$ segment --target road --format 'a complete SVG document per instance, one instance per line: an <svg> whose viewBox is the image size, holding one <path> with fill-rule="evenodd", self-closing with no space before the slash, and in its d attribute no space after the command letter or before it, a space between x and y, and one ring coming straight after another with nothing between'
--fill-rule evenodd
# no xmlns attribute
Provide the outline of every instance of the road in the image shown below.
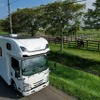
<svg viewBox="0 0 100 100"><path fill-rule="evenodd" d="M0 100L76 100L76 99L66 94L59 90L58 90L55 88L51 86L49 86L45 88L38 92L26 97L23 97L20 93L15 91L16 90L12 90L14 89L12 88L6 84L4 80L0 77Z"/></svg>

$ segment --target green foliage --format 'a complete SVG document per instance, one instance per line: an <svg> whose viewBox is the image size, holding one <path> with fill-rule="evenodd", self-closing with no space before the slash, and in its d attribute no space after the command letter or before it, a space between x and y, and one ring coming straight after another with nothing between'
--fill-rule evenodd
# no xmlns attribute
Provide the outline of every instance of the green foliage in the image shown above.
<svg viewBox="0 0 100 100"><path fill-rule="evenodd" d="M10 25L9 27L10 23L9 25L9 19L7 18L1 21L1 23L2 31L9 32L10 32Z"/></svg>
<svg viewBox="0 0 100 100"><path fill-rule="evenodd" d="M19 9L15 12L12 14L13 26L14 33L21 32L27 32L32 34L32 36L35 35L38 30L39 26L39 20L37 18L36 14L40 12L38 12L38 7L37 9L33 8L35 9L28 8L24 8L26 9ZM16 19L16 23L15 21Z"/></svg>
<svg viewBox="0 0 100 100"><path fill-rule="evenodd" d="M1 24L2 20L0 20L0 31L2 29Z"/></svg>
<svg viewBox="0 0 100 100"><path fill-rule="evenodd" d="M84 8L84 5L71 3L70 1L65 1L61 2L57 2L50 4L46 5L45 7L43 16L46 16L44 17L46 22L45 26L46 24L45 29L46 27L46 33L49 33L53 35L61 35L63 31L66 31L64 30L68 27L65 25L69 25L69 29L70 27L71 29L71 25L68 24L71 23L68 21L73 21L75 24L75 25L72 26L75 27L77 26L75 26L76 24L77 23L79 25L77 21L80 20L78 19L82 14L82 12L80 10ZM76 20L77 18L78 20Z"/></svg>
<svg viewBox="0 0 100 100"><path fill-rule="evenodd" d="M73 2L77 0L68 0L64 1L59 1L45 5L42 5L38 7L33 8L17 9L17 11L12 13L13 30L14 33L23 32L28 32L32 34L33 35L35 35L38 30L42 27L42 28L46 30L44 31L48 34L54 35L58 34L56 35L61 35L63 31L64 31L66 27L65 26L70 22L68 21L72 21L74 22L73 26L75 30L78 28L75 28L79 25L78 20L75 19L79 19L79 18L82 14L81 9L83 9L85 5L81 4L77 4ZM8 18L6 19L2 22L2 26L4 27L4 31L9 31L9 20ZM77 25L74 24L78 23L77 24ZM71 29L71 26L70 27Z"/></svg>
<svg viewBox="0 0 100 100"><path fill-rule="evenodd" d="M95 4L94 2L93 5L95 8L96 9L88 9L88 11L84 16L84 21L86 30L87 29L95 29L99 30L100 28L100 0L96 0Z"/></svg>
<svg viewBox="0 0 100 100"><path fill-rule="evenodd" d="M95 76L90 74L88 74L84 72L70 68L57 63L57 66L55 70L53 70L53 62L49 62L50 70L51 68L50 80L50 84L63 91L69 93L69 94L75 96L77 99L82 100L99 100L100 98L100 85L99 87L100 81L100 77Z"/></svg>
<svg viewBox="0 0 100 100"><path fill-rule="evenodd" d="M3 20L0 20L0 35L4 34L8 34L8 32L4 32L3 29L2 24Z"/></svg>
<svg viewBox="0 0 100 100"><path fill-rule="evenodd" d="M30 34L35 35L38 30L40 26L39 25L39 19L38 19L40 12L40 8L39 7L37 8L29 8L21 9L17 9L17 11L12 13L12 19L13 29L13 33L25 32L32 33ZM8 31L10 30L9 23L9 19L7 18L8 19L3 20L1 25L3 25L1 26L5 28L2 30L10 32Z"/></svg>
<svg viewBox="0 0 100 100"><path fill-rule="evenodd" d="M82 16L82 12L81 12L85 5L81 4L74 4L74 1L76 0L72 0L72 2L68 0L61 2L55 2L51 4L46 5L44 8L45 8L44 11L43 15L45 19L44 18L45 22L45 26L44 26L46 31L45 31L47 35L48 33L54 35L52 36L57 35L61 36L61 44L60 48L61 52L63 48L63 33L67 33L65 32L67 29L68 33L67 34L69 33L70 34L73 32L74 35L78 29L80 22L79 24L79 20L78 22L80 16ZM68 24L71 22L70 21L74 22L73 23L73 25ZM68 28L67 24L68 25L70 26ZM69 29L71 31L68 31Z"/></svg>

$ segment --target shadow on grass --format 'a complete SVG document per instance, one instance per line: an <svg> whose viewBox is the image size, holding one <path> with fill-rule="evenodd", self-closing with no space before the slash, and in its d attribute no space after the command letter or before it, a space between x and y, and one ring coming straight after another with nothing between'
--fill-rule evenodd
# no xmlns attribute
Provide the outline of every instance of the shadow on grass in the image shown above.
<svg viewBox="0 0 100 100"><path fill-rule="evenodd" d="M87 72L100 76L100 62L88 59L82 58L78 56L72 55L67 53L57 52L51 51L51 53L49 55L49 60L57 62L61 64L66 65L73 68L86 71Z"/></svg>

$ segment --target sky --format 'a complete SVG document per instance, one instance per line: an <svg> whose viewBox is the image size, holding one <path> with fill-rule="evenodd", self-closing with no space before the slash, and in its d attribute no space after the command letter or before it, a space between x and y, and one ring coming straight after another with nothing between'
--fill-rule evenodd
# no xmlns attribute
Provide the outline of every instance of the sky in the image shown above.
<svg viewBox="0 0 100 100"><path fill-rule="evenodd" d="M10 0L10 5L11 3L10 9L11 7L11 12L16 11L17 8L28 8L26 7L30 8L38 6L44 4L44 5L55 1L56 0ZM0 19L3 19L7 17L8 16L8 12L7 1L9 0L0 0ZM87 1L83 1L82 3L86 3L86 9L91 8L93 8L92 3L96 1L97 0L85 0ZM76 1L80 1L82 0L78 0Z"/></svg>

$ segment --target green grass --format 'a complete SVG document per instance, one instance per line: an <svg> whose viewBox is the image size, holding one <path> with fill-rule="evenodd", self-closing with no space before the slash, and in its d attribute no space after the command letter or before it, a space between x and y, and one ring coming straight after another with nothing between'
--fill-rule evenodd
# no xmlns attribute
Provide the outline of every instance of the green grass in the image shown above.
<svg viewBox="0 0 100 100"><path fill-rule="evenodd" d="M63 46L65 47L63 50L64 53L67 53L73 55L78 56L82 58L91 59L91 60L100 61L100 52L91 51L85 50L76 49L72 48L67 48L67 44ZM56 44L50 44L50 47L51 51L55 51L58 52L60 48L60 45L58 44L54 45Z"/></svg>
<svg viewBox="0 0 100 100"><path fill-rule="evenodd" d="M63 48L65 49L61 52L59 52L59 45L51 44L50 46L51 50L51 54L50 52L49 59L52 61L54 61L70 67L73 68L77 69L90 73L100 76L100 53L98 52L83 50L77 49Z"/></svg>
<svg viewBox="0 0 100 100"><path fill-rule="evenodd" d="M50 84L63 91L73 96L74 96L80 100L100 100L100 77L95 76L81 71L71 68L67 67L57 63L57 66L55 70L54 70L53 66L53 62L49 62L50 70L51 68L50 79Z"/></svg>
<svg viewBox="0 0 100 100"><path fill-rule="evenodd" d="M89 30L83 31L85 30L81 30L77 32L77 36L85 35L87 37L84 39L91 40L100 40L100 30L96 31L98 30Z"/></svg>
<svg viewBox="0 0 100 100"><path fill-rule="evenodd" d="M89 30L83 31L85 30L81 30L76 33L78 34L87 34L85 35L92 34L99 34L100 33L100 29L99 31L95 30Z"/></svg>
<svg viewBox="0 0 100 100"><path fill-rule="evenodd" d="M8 34L8 32L0 31L0 35L7 34Z"/></svg>

